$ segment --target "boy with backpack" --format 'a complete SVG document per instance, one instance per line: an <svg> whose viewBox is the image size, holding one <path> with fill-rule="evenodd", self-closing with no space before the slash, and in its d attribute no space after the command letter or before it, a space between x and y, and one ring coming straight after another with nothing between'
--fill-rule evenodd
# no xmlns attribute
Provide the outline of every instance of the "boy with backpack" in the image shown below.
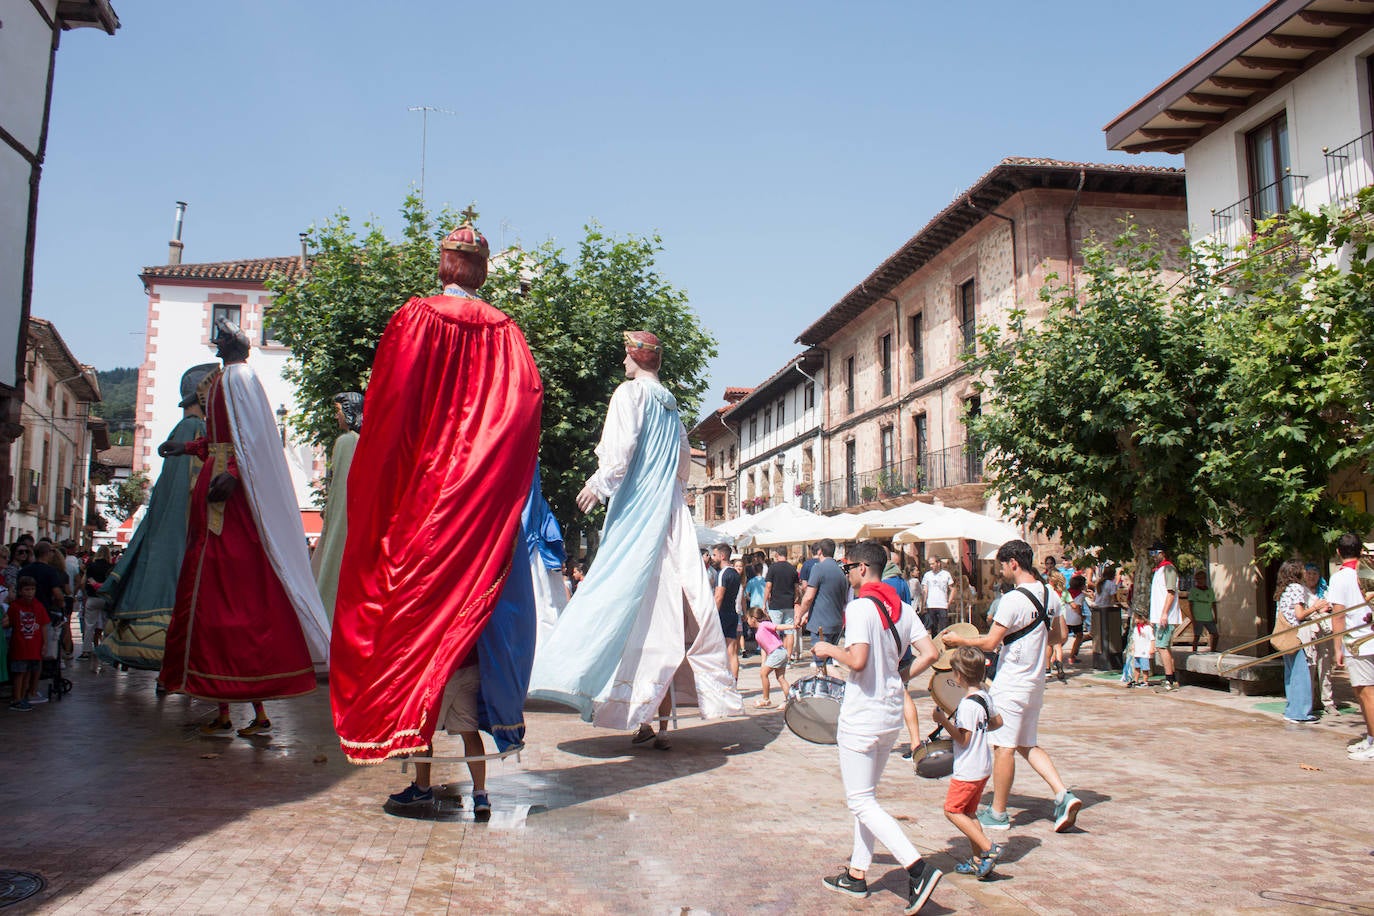
<svg viewBox="0 0 1374 916"><path fill-rule="evenodd" d="M956 866L956 873L975 876L980 880L988 879L1003 848L990 841L976 816L978 805L988 779L992 773L992 753L987 741L987 732L1003 725L991 698L982 688L986 664L984 653L976 647L963 646L956 651L951 660L952 670L956 680L967 692L956 708L953 720L937 706L932 719L950 735L954 749L953 769L944 806L946 816L971 842L971 858Z"/></svg>

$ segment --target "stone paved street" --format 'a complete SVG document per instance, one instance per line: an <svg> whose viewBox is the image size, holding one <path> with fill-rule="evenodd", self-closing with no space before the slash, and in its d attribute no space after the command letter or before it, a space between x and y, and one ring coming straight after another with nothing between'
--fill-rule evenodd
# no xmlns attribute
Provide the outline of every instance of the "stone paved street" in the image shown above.
<svg viewBox="0 0 1374 916"><path fill-rule="evenodd" d="M832 748L804 744L785 729L777 709L715 724L684 724L669 752L631 746L626 735L595 730L554 707L530 710L528 752L493 766L490 786L497 811L491 824L418 822L385 816L380 801L406 784L397 764L362 769L345 763L330 732L326 693L269 707L278 730L270 739L215 741L192 733L212 707L182 698L155 699L150 673L76 669L74 693L25 715L0 709L4 769L0 867L39 872L47 889L14 912L73 913L889 913L901 910L902 873L883 849L874 868L875 894L855 902L822 890L819 879L845 862L851 832ZM1331 912L1374 915L1374 763L1347 761L1343 746L1358 735L1355 714L1309 727L1285 726L1265 701L1190 686L1170 696L1125 689L1081 671L1067 685L1051 684L1041 739L1085 804L1076 831L1056 836L1043 783L1026 767L1019 768L1007 852L995 880L983 884L948 874L924 913ZM967 846L940 812L946 783L919 780L894 752L883 796L923 852L947 872ZM758 671L750 663L741 680L753 687Z"/></svg>

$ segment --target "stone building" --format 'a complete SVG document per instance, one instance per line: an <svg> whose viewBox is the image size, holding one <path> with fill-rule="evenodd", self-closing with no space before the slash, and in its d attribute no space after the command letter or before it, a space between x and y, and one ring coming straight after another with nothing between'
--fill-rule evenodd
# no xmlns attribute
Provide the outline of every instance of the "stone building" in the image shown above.
<svg viewBox="0 0 1374 916"><path fill-rule="evenodd" d="M90 405L102 399L94 368L77 360L50 321L31 316L28 320L22 408L20 412L20 433L6 451L10 466L16 470L12 494L6 507L5 542L12 543L21 532L60 541L70 538L87 545L92 530L87 514L94 501L88 478L96 453L110 447L105 422L90 415Z"/></svg>
<svg viewBox="0 0 1374 916"><path fill-rule="evenodd" d="M828 511L898 504L922 498L996 515L985 499L980 456L969 446L963 416L979 411L979 398L961 357L981 326L1004 324L1011 309L1025 309L1032 323L1045 313L1037 294L1052 273L1068 283L1081 263L1081 245L1091 236L1114 237L1127 216L1139 227L1156 232L1171 251L1182 246L1186 221L1182 170L1008 158L986 173L797 338L823 357L824 448L819 469L819 508Z"/></svg>

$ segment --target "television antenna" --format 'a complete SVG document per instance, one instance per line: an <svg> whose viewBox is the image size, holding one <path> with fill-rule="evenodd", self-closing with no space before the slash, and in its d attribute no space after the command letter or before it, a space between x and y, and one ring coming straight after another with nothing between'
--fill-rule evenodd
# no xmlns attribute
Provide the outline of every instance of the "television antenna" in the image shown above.
<svg viewBox="0 0 1374 916"><path fill-rule="evenodd" d="M427 119L430 112L449 115L457 115L455 111L433 106L412 106L407 109L412 112L418 111L422 113L422 147L420 193L421 201L424 197L427 138Z"/></svg>

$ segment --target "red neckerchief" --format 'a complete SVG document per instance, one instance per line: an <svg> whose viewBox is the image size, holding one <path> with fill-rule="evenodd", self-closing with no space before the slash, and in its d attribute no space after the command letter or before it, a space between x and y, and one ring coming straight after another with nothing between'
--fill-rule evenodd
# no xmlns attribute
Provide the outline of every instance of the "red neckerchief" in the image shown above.
<svg viewBox="0 0 1374 916"><path fill-rule="evenodd" d="M1359 561L1357 557L1352 559L1349 559L1342 562L1342 568L1358 569Z"/></svg>
<svg viewBox="0 0 1374 916"><path fill-rule="evenodd" d="M886 583L865 582L860 586L859 597L875 597L882 601L887 608L893 625L900 619L902 604L894 588ZM883 629L888 629L888 621L883 620Z"/></svg>
<svg viewBox="0 0 1374 916"><path fill-rule="evenodd" d="M1172 565L1171 561L1168 560L1167 557L1162 557L1152 570L1157 571L1163 566L1168 565Z"/></svg>
<svg viewBox="0 0 1374 916"><path fill-rule="evenodd" d="M1076 599L1083 591L1083 589L1074 589L1069 589L1069 594L1071 599Z"/></svg>

